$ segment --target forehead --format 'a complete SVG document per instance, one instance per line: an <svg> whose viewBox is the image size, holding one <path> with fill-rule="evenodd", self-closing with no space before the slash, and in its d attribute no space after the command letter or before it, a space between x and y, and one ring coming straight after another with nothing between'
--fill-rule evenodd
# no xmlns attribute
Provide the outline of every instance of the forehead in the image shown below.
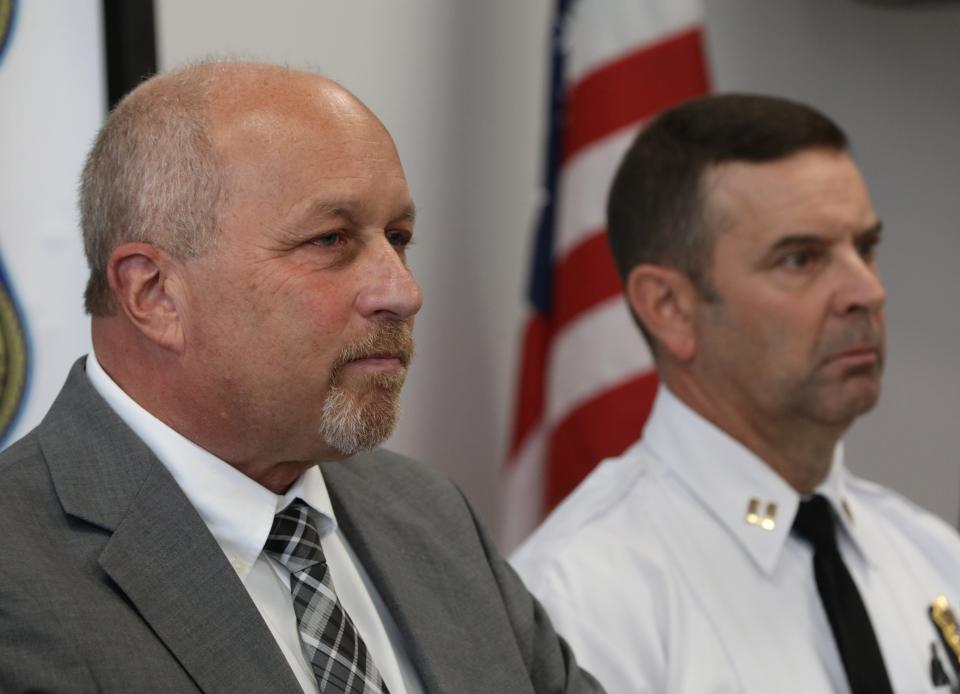
<svg viewBox="0 0 960 694"><path fill-rule="evenodd" d="M706 171L702 180L705 213L709 221L722 231L738 231L764 237L776 237L795 233L828 234L856 233L876 225L877 219L863 177L847 153L823 149L815 149L797 153L783 159L764 163L732 162L714 166Z"/></svg>
<svg viewBox="0 0 960 694"><path fill-rule="evenodd" d="M313 195L322 187L334 198L349 198L351 194L399 189L406 195L406 182L394 144L382 124L354 97L334 84L316 77L295 75L246 86L245 90L232 89L213 95L211 110L211 137L223 164L229 197L268 199L280 205L291 205L310 188Z"/></svg>

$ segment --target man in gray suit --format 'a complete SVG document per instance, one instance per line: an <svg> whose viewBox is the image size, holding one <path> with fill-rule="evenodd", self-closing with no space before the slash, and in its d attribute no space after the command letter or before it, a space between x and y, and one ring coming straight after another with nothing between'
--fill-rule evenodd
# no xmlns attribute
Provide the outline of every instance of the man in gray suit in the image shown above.
<svg viewBox="0 0 960 694"><path fill-rule="evenodd" d="M94 352L76 363L60 395L39 427L0 456L0 691L469 693L588 692L600 689L578 666L538 605L485 537L464 498L451 484L407 459L374 448L390 434L412 348L411 328L422 297L404 258L413 233L414 210L393 142L380 122L344 88L313 74L258 64L224 63L196 66L150 79L110 114L83 171L81 198L84 238L91 275L85 298L92 320Z"/></svg>

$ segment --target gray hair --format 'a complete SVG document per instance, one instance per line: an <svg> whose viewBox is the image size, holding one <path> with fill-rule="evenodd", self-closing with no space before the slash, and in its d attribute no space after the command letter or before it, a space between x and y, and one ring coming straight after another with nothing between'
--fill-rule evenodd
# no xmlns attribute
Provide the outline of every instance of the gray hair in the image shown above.
<svg viewBox="0 0 960 694"><path fill-rule="evenodd" d="M147 81L122 100L109 115L88 157L81 177L80 192L81 227L90 275L84 296L86 311L95 317L113 314L117 307L109 286L107 271L110 255L120 244L132 242L151 243L179 259L198 256L212 244L218 224L218 214L225 188L223 168L212 143L208 127L207 65L195 65Z"/></svg>

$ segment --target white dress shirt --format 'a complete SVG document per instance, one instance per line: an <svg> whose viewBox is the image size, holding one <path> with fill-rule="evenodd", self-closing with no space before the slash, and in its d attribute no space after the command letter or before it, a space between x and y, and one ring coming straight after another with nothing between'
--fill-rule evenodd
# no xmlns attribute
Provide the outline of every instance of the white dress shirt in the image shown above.
<svg viewBox="0 0 960 694"><path fill-rule="evenodd" d="M604 461L517 552L512 562L533 593L545 604L557 629L569 641L581 665L595 675L611 694L846 693L850 690L813 577L811 546L789 533L800 499L796 492L756 456L661 388L642 439L619 458ZM817 492L828 498L838 515L839 549L869 612L895 693L949 692L931 684L931 646L952 680L955 676L927 609L941 593L960 616L960 541L955 530L894 493L849 474L839 445L829 475Z"/></svg>
<svg viewBox="0 0 960 694"><path fill-rule="evenodd" d="M339 529L319 466L311 468L283 495L275 494L158 420L128 396L100 366L93 352L86 359L86 373L95 388L117 414L145 443L169 471L198 512L236 572L273 635L305 692L318 693L316 679L302 652L289 584L289 571L262 551L276 514L298 496L322 515L321 543L339 600L359 631L391 694L421 694L424 690L395 623L372 582Z"/></svg>

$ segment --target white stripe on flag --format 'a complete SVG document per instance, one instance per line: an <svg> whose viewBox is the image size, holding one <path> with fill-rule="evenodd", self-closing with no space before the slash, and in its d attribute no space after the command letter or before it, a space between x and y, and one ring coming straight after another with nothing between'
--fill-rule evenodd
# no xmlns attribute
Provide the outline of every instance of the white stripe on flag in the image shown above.
<svg viewBox="0 0 960 694"><path fill-rule="evenodd" d="M552 426L583 402L652 368L652 359L622 296L617 296L606 301L586 312L555 338L547 372L549 386L547 410L547 420Z"/></svg>
<svg viewBox="0 0 960 694"><path fill-rule="evenodd" d="M569 50L567 73L569 84L574 84L586 75L626 54L701 23L703 13L701 0L591 0L579 0L574 5L567 41Z"/></svg>
<svg viewBox="0 0 960 694"><path fill-rule="evenodd" d="M555 258L560 262L571 249L605 226L607 197L611 180L622 156L631 143L640 124L623 130L583 150L567 164L561 172L559 184L557 222L554 251Z"/></svg>
<svg viewBox="0 0 960 694"><path fill-rule="evenodd" d="M550 338L545 374L545 412L508 467L503 502L501 538L508 549L533 528L538 517L531 503L536 497L554 505L576 480L551 467L570 463L560 450L551 451L547 442L574 411L585 416L578 422L594 422L604 417L599 408L609 400L598 399L615 389L651 372L653 359L621 296L589 307L578 316L560 316L570 322ZM566 54L564 82L568 95L590 76L628 56L653 48L621 69L598 75L587 89L647 91L637 103L653 107L670 98L670 90L658 91L656 78L647 83L633 71L649 57L653 65L672 56L678 42L670 42L661 54L656 47L702 25L702 0L578 0L572 4L562 35ZM610 183L622 156L640 127L640 112L611 113L609 122L598 113L581 114L613 104L572 102L583 127L572 135L576 150L562 165L557 182L551 263L569 272L571 264L564 265L572 251L606 227L606 202ZM603 451L602 441L616 441L616 447L641 430L643 413L638 411L635 420L622 416L601 431L565 431L605 456L615 451ZM689 90L696 94L705 79L695 55L681 54L675 59L693 62L677 64L677 77L689 80ZM524 373L520 404L538 402L528 387L540 382L539 374ZM599 262L591 244L576 262L586 269ZM699 35L690 34L682 51L699 50ZM519 410L526 417L517 421L526 429L531 412ZM549 489L545 482L551 471L558 473ZM633 116L639 121L610 132ZM549 323L559 317L547 315L541 318ZM602 286L609 286L609 278L599 278ZM585 90L577 98L589 98Z"/></svg>

